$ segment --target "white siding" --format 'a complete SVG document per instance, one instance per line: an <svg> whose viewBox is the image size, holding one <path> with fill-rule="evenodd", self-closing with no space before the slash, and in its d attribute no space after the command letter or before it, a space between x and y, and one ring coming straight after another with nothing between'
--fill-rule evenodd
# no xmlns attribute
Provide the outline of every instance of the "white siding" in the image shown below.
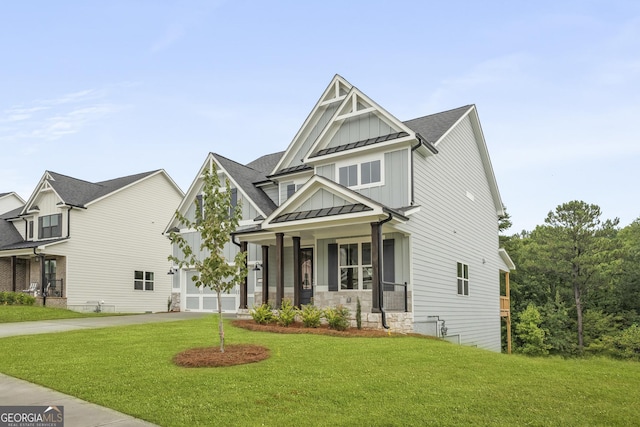
<svg viewBox="0 0 640 427"><path fill-rule="evenodd" d="M466 117L438 146L439 154L425 158L415 154L415 192L416 204L422 207L420 212L412 216L407 226L412 233L414 318L416 322L425 322L428 316L438 316L446 321L449 335L460 334L462 343L500 351L499 284L498 225L497 208L494 204L470 121ZM469 265L469 296L458 296L457 291L457 261Z"/></svg>
<svg viewBox="0 0 640 427"><path fill-rule="evenodd" d="M279 204L279 199L278 186L276 185L266 185L262 187L261 187L265 194L277 205Z"/></svg>
<svg viewBox="0 0 640 427"><path fill-rule="evenodd" d="M171 276L167 274L170 264L166 257L171 253L170 241L162 235L164 228L180 202L181 195L163 174L157 174L83 209L73 209L71 213L71 237L69 241L55 247L55 253L67 257L67 276L65 284L69 307L82 305L89 301L104 301L106 305L113 305L118 312L167 311L167 300L171 293ZM136 270L154 272L154 291L134 291L134 274Z"/></svg>

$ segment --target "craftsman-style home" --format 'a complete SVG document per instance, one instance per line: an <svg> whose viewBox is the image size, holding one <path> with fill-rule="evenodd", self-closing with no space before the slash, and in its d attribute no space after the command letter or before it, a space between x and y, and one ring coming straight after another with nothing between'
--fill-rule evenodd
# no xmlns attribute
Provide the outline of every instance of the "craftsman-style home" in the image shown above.
<svg viewBox="0 0 640 427"><path fill-rule="evenodd" d="M40 303L82 311L105 311L128 312L166 311L168 299L171 293L171 280L166 273L169 266L165 255L172 249L162 233L166 222L182 199L183 193L163 169L150 172L93 183L49 171L45 172L28 200L11 210L0 214L0 291L25 292L37 296Z"/></svg>
<svg viewBox="0 0 640 427"><path fill-rule="evenodd" d="M202 191L202 170L214 166L222 178L230 179L234 201L242 205L243 221L227 247L229 260L238 249L248 251L249 276L245 285L223 297L223 310L240 313L266 301L278 307L286 297L296 305L311 303L321 307L343 304L355 312L357 301L361 301L364 325L441 336L453 341L500 351L501 317L508 312L508 297L500 297L500 279L515 267L498 242L498 220L504 211L475 105L470 105L402 122L340 76L336 74L285 151L267 155L245 165L213 153L208 156L178 209L192 219ZM205 311L217 309L216 294L192 285L193 272L186 269L174 273L174 293L182 310ZM197 247L199 237L173 220L165 230L179 230Z"/></svg>

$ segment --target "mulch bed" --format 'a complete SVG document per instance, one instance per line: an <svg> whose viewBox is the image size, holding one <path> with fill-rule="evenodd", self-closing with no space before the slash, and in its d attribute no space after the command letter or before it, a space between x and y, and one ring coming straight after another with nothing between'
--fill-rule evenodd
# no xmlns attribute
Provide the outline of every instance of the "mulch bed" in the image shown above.
<svg viewBox="0 0 640 427"><path fill-rule="evenodd" d="M186 350L176 355L173 360L176 365L184 367L214 367L231 366L252 363L267 359L270 353L268 349L261 346L249 344L237 344L235 345L225 345L225 349L224 353L220 352L220 346L201 348L195 348Z"/></svg>
<svg viewBox="0 0 640 427"><path fill-rule="evenodd" d="M301 322L296 322L286 327L280 326L274 323L264 325L256 323L254 320L249 319L247 320L234 320L232 323L234 326L254 331L259 331L275 333L304 334L310 334L349 337L366 337L370 338L379 337L387 337L390 335L387 331L379 329L364 329L350 328L344 331L330 330L326 324L321 325L317 328L312 328L304 327Z"/></svg>
<svg viewBox="0 0 640 427"><path fill-rule="evenodd" d="M261 346L250 344L236 344L232 345L225 345L225 352L221 354L219 346L189 349L178 354L172 359L176 365L184 367L218 367L231 366L252 363L267 359L270 355L269 349ZM344 331L330 330L327 325L322 325L317 328L306 328L300 321L285 327L274 324L261 325L252 320L235 320L231 323L235 326L254 331L258 331L276 333L324 335L344 337L354 337L377 338L390 336L388 331L377 329L364 329L350 328ZM399 336L399 334L391 334L391 336Z"/></svg>

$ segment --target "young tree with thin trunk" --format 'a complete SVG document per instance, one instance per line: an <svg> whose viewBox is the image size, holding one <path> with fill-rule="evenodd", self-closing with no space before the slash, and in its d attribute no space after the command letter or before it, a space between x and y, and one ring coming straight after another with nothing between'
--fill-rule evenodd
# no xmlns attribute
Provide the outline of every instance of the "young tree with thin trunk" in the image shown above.
<svg viewBox="0 0 640 427"><path fill-rule="evenodd" d="M238 251L231 264L225 257L224 252L225 245L231 244L231 235L236 230L241 217L241 211L240 206L233 206L231 195L231 189L229 179L225 180L225 187L222 187L214 164L203 172L203 196L196 199L195 220L191 220L179 212L175 212L175 217L181 224L185 228L197 231L200 236L200 247L192 248L184 237L179 232L171 231L169 237L172 243L178 246L182 253L182 257L171 256L167 257L181 268L185 267L196 270L198 274L193 277L194 284L198 287L208 287L216 292L218 305L219 323L220 351L224 353L224 332L222 316L222 302L221 297L223 293L228 293L234 286L242 284L247 274L246 259L246 253Z"/></svg>

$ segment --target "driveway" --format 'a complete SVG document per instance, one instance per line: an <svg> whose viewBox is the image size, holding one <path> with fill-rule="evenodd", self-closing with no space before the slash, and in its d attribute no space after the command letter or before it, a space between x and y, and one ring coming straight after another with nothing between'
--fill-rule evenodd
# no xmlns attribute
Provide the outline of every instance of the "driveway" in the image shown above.
<svg viewBox="0 0 640 427"><path fill-rule="evenodd" d="M0 338L12 336L37 334L75 330L139 324L163 322L167 322L190 319L211 315L213 313L173 312L161 313L113 316L67 319L50 320L26 322L6 323L0 324Z"/></svg>

